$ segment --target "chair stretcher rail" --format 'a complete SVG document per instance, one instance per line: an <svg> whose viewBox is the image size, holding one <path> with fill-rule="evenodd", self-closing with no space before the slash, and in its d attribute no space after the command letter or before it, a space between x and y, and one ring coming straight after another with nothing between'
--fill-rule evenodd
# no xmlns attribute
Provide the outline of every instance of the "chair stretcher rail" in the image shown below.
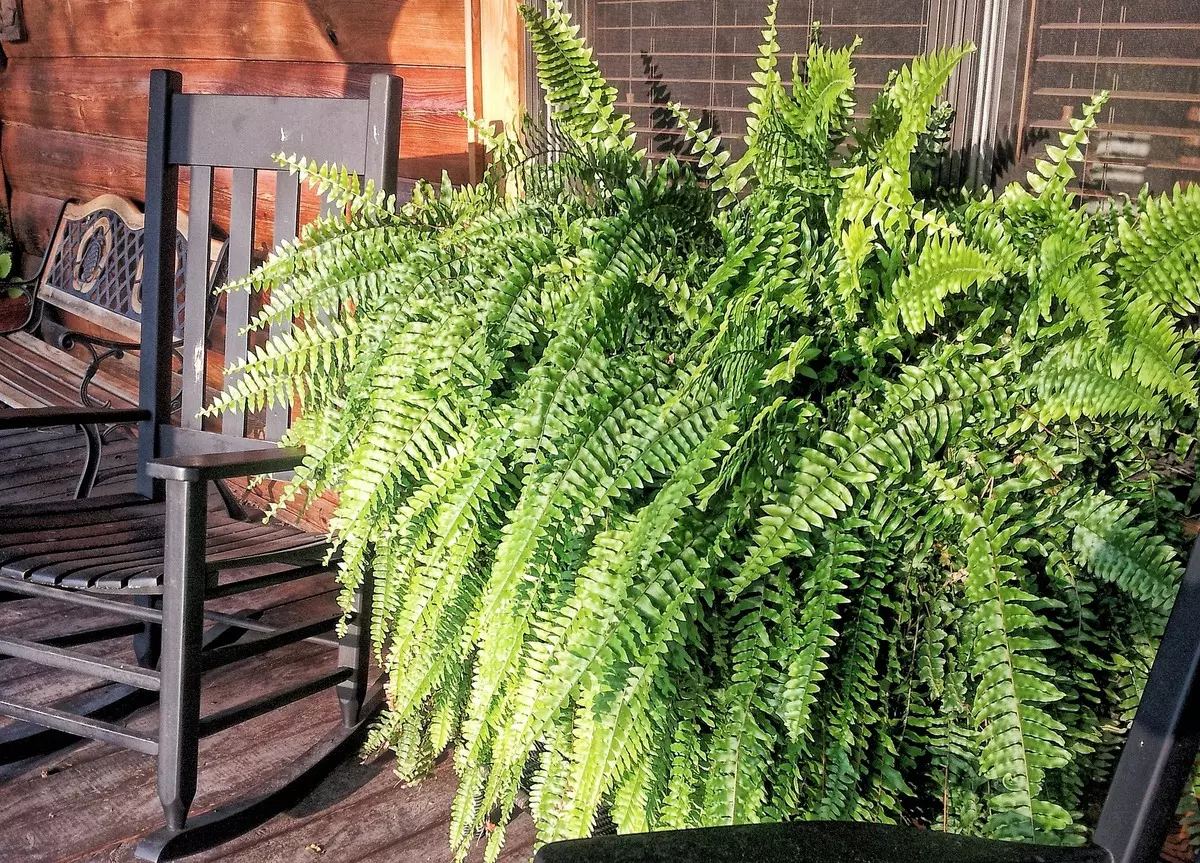
<svg viewBox="0 0 1200 863"><path fill-rule="evenodd" d="M154 737L100 720L86 718L49 707L29 705L0 699L0 714L16 720L30 723L151 755L158 755L158 742Z"/></svg>
<svg viewBox="0 0 1200 863"><path fill-rule="evenodd" d="M161 683L159 672L123 663L106 661L93 656L40 643L11 637L0 637L0 654L34 662L38 664L93 676L114 682L126 684L150 691L159 691Z"/></svg>

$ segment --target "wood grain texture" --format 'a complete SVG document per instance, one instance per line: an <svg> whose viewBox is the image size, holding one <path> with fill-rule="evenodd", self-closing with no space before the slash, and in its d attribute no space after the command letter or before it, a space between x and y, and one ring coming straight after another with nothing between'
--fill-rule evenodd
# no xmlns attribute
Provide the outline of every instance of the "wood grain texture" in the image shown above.
<svg viewBox="0 0 1200 863"><path fill-rule="evenodd" d="M20 0L0 0L0 41L7 42L16 42L26 38L26 33L24 27Z"/></svg>
<svg viewBox="0 0 1200 863"><path fill-rule="evenodd" d="M0 156L0 210L3 210L7 215L10 211L10 204L8 188L5 178L3 160ZM0 139L2 139L3 132L2 125L0 123ZM1 152L3 147L0 147Z"/></svg>
<svg viewBox="0 0 1200 863"><path fill-rule="evenodd" d="M481 115L484 120L511 125L521 114L521 83L523 79L523 28L516 4L507 0L476 0L479 4L479 85L481 89Z"/></svg>
<svg viewBox="0 0 1200 863"><path fill-rule="evenodd" d="M5 47L11 58L48 57L166 57L178 59L289 60L330 62L462 66L465 47L463 0L260 0L251 4L240 0L164 0L114 3L109 0L43 0L25 5L28 41Z"/></svg>
<svg viewBox="0 0 1200 863"><path fill-rule="evenodd" d="M22 193L45 199L89 199L103 193L113 193L139 201L144 193L144 143L139 140L98 136L9 123L5 125L0 144L8 181L15 194ZM401 175L437 179L444 168L454 182L464 182L467 178L466 153L456 153L443 158L427 157L401 160ZM261 251L269 248L273 226L274 174L264 171L260 189L260 204L256 216L256 249ZM214 185L213 202L215 223L224 230L228 230L230 176L227 170L217 170ZM305 190L301 203L301 221L312 220L319 208L316 198ZM187 207L189 186L183 177L180 184L180 207ZM27 217L18 214L14 219L24 226Z"/></svg>
<svg viewBox="0 0 1200 863"><path fill-rule="evenodd" d="M202 863L289 863L299 860L450 863L448 812L457 784L449 758L442 759L427 779L415 787L402 787L391 774L389 755L366 765L351 757L293 809L230 843L190 859ZM153 759L97 743L83 743L58 755L0 769L0 860L27 863L113 863L130 860L139 836L157 825L160 813L155 792ZM199 790L195 812L221 804L293 759L337 721L336 703L330 693L322 693L201 741ZM201 709L205 716L266 691L287 686L329 667L329 650L302 643L205 675ZM211 608L233 614L253 606L268 608L264 621L284 626L334 611L334 581L329 577L281 585L258 593L211 603ZM0 689L26 700L43 703L76 694L90 683L77 675L40 669L21 661L0 662ZM49 637L77 630L79 613L40 599L0 603L0 629L21 637ZM531 857L533 833L529 815L522 814L510 825L502 861L522 863ZM129 639L106 641L89 650L101 658L131 661ZM157 715L152 707L133 717L131 725L142 732L154 729ZM468 859L477 863L483 854L480 842ZM86 625L115 622L88 615Z"/></svg>
<svg viewBox="0 0 1200 863"><path fill-rule="evenodd" d="M61 199L15 189L11 194L10 211L14 241L25 253L21 262L24 275L31 276L38 266L42 252L48 248L62 203ZM3 149L4 130L0 127L0 154Z"/></svg>
<svg viewBox="0 0 1200 863"><path fill-rule="evenodd" d="M401 132L401 157L410 158L453 156L466 151L466 125L458 114L466 108L465 70L414 66L346 65L332 63L201 60L173 60L169 58L89 58L32 58L12 63L0 75L0 121L33 127L139 140L146 138L148 76L152 68L168 67L181 71L186 92L223 94L250 93L280 96L341 97L364 98L368 95L370 76L377 72L389 72L405 79Z"/></svg>

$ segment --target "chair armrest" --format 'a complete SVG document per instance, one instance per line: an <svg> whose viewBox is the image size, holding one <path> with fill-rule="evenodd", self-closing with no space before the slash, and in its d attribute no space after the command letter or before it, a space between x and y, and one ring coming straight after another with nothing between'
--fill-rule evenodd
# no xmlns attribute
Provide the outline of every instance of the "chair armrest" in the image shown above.
<svg viewBox="0 0 1200 863"><path fill-rule="evenodd" d="M41 408L0 409L0 430L6 430L61 425L86 425L139 422L150 419L151 415L149 411L137 408L47 407Z"/></svg>
<svg viewBox="0 0 1200 863"><path fill-rule="evenodd" d="M251 450L236 452L169 457L157 459L149 463L148 472L153 478L184 482L201 482L293 470L302 463L306 451L299 448L284 448L275 450Z"/></svg>

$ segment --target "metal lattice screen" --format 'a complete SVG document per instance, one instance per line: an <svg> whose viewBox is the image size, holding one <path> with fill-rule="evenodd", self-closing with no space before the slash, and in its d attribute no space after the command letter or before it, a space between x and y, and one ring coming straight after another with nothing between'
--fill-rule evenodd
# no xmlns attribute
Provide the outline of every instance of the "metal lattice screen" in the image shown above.
<svg viewBox="0 0 1200 863"><path fill-rule="evenodd" d="M1138 0L1134 3L1103 0L1038 0L1029 32L1028 61L1022 106L1021 145L1028 152L1021 165L1026 168L1043 149L1046 137L1056 137L1071 116L1078 116L1078 105L1097 89L1109 89L1111 96L1087 150L1080 191L1091 198L1118 193L1134 194L1146 182L1152 190L1167 190L1175 183L1200 182L1200 3L1195 0Z"/></svg>
<svg viewBox="0 0 1200 863"><path fill-rule="evenodd" d="M958 112L952 143L961 156L956 169L985 182L1022 175L1092 91L1104 87L1114 92L1088 154L1080 191L1094 197L1136 190L1145 181L1154 191L1200 180L1200 0L854 0L779 0L779 40L785 54L804 51L812 22L820 22L822 42L837 48L860 35L857 65L861 100L867 103L893 70L918 53L971 40L980 49L961 66L946 95ZM610 82L619 90L621 105L634 119L644 146L658 156L676 150L678 134L664 105L679 101L716 128L736 155L745 130L746 104L768 0L576 0L568 4Z"/></svg>

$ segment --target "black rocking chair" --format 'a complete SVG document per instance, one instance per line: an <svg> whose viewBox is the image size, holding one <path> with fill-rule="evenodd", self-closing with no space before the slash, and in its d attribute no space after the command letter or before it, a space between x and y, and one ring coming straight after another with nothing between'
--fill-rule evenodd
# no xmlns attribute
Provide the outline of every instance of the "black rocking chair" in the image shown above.
<svg viewBox="0 0 1200 863"><path fill-rule="evenodd" d="M1158 859L1200 743L1200 624L1200 540L1196 541L1173 609L1091 842L1079 847L1037 845L963 837L933 830L848 822L806 822L748 825L589 838L548 844L537 853L535 863L843 863L1151 863Z"/></svg>
<svg viewBox="0 0 1200 863"><path fill-rule="evenodd" d="M402 81L387 75L374 76L368 99L321 99L183 94L180 74L156 69L150 79L139 407L0 410L0 429L138 423L137 493L7 508L0 523L0 592L59 600L80 607L115 613L144 626L135 642L136 664L111 662L62 646L86 643L86 637L39 642L0 635L0 654L100 678L128 688L157 693L159 728L153 736L71 708L16 703L0 696L0 715L62 734L102 741L157 757L157 784L166 826L142 840L136 855L147 860L167 859L206 848L246 831L297 799L348 751L381 701L380 686L368 687L370 585L359 591L343 638L331 635L339 615L283 628L268 626L251 615L229 616L206 610L205 600L235 595L331 571L324 539L245 511L223 485L225 479L286 471L297 466L304 452L271 444L289 425L289 410L274 406L261 418L268 440L249 439L246 414L225 414L219 434L202 430L197 414L205 402L208 263L204 254L188 257L184 303L182 427L170 426L175 289L176 210L180 167L190 167L189 245L204 249L210 235L214 167L233 169L228 274L235 279L251 271L258 170L276 173L274 242L294 238L299 225L299 180L273 163L272 154L282 150L344 165L384 190L395 189ZM343 722L281 776L253 796L189 819L196 789L199 739L325 689L336 688ZM204 717L200 713L201 673L306 639L337 649L338 669ZM227 298L224 357L228 363L246 356L249 296L234 293ZM262 566L268 571L229 580L227 570Z"/></svg>

